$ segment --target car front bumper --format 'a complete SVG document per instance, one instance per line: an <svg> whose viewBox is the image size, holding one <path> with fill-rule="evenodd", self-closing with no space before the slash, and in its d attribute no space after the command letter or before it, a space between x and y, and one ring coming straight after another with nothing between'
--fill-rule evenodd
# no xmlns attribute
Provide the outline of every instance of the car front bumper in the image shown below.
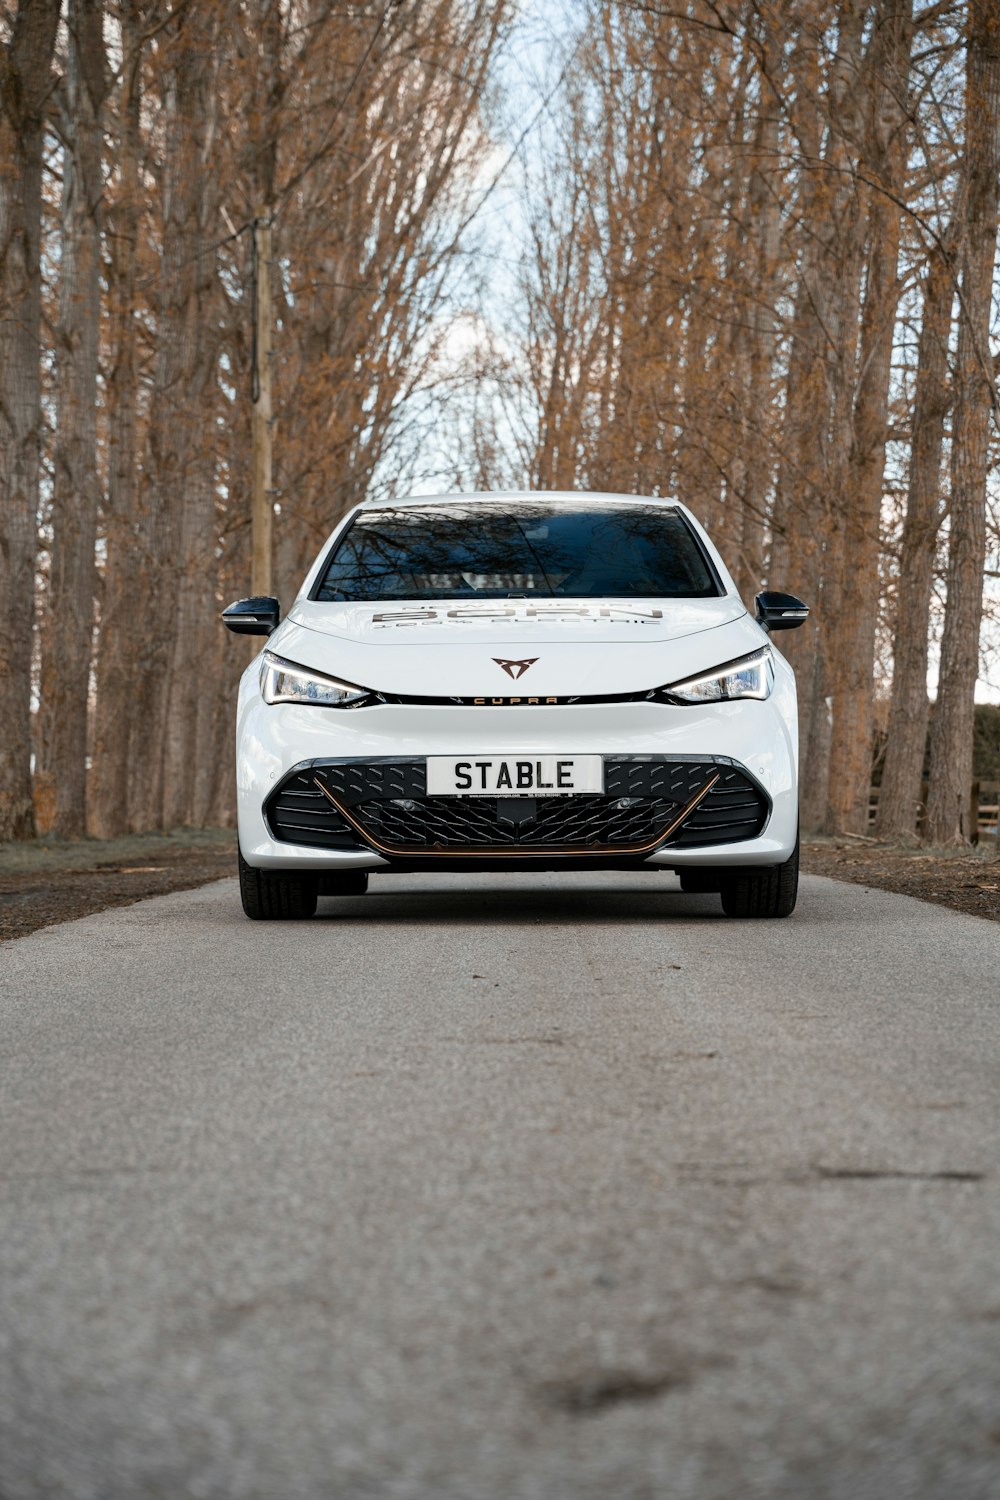
<svg viewBox="0 0 1000 1500"><path fill-rule="evenodd" d="M761 866L782 863L794 851L798 822L797 765L794 684L786 666L768 699L680 707L651 702L516 706L381 704L349 711L293 704L267 705L258 693L258 663L252 663L242 680L237 729L238 834L244 859L254 867L330 870L390 868L393 862L374 847L343 849L320 848L275 837L265 815L265 805L293 770L309 762L419 761L431 755L478 756L599 753L609 760L717 760L734 763L762 790L771 806L758 836L697 847L666 846L641 857L651 867ZM593 867L601 868L602 856L593 855Z"/></svg>

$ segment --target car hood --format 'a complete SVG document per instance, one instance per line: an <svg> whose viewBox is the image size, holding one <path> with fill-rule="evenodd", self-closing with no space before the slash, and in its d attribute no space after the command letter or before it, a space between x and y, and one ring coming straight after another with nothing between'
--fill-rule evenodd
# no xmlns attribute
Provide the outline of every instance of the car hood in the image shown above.
<svg viewBox="0 0 1000 1500"><path fill-rule="evenodd" d="M267 648L300 664L382 692L405 696L554 695L604 695L643 691L702 671L758 648L767 639L736 597L674 600L520 600L371 603L326 603L299 599L267 644Z"/></svg>

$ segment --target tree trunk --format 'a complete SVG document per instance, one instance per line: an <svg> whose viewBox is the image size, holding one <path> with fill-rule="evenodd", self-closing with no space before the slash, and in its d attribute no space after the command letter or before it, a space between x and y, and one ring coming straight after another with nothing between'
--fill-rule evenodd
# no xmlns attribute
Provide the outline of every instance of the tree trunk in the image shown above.
<svg viewBox="0 0 1000 1500"><path fill-rule="evenodd" d="M1000 174L1000 9L995 0L969 0L966 98L965 205L961 260L961 307L955 378L947 591L937 703L932 722L928 807L925 834L930 843L959 844L970 839L969 808L974 729L974 694L977 677L986 540L986 489L991 391L990 320L997 231L998 181Z"/></svg>
<svg viewBox="0 0 1000 1500"><path fill-rule="evenodd" d="M0 50L0 283L0 595L4 602L5 619L0 645L0 841L30 837L34 831L31 783L31 671L41 418L40 381L40 246L43 115L51 83L51 64L60 9L59 0L19 0L9 43Z"/></svg>
<svg viewBox="0 0 1000 1500"><path fill-rule="evenodd" d="M88 830L94 837L113 838L129 829L128 780L134 697L132 656L145 605L137 587L143 571L138 504L137 442L136 263L141 199L139 182L141 81L140 0L127 0L122 13L123 66L115 142L119 178L107 215L110 232L108 261L109 329L109 365L106 381L108 424L108 470L105 515L106 558L101 606L93 745L93 764L88 789Z"/></svg>
<svg viewBox="0 0 1000 1500"><path fill-rule="evenodd" d="M867 222L868 256L861 329L859 369L844 507L843 547L832 686L832 725L829 786L828 827L835 832L865 833L867 827L871 764L874 661L880 592L880 534L893 338L899 290L897 277L906 138L902 105L907 96L912 24L912 0L884 0L877 10L869 64L871 84L864 167L877 185L870 189Z"/></svg>
<svg viewBox="0 0 1000 1500"><path fill-rule="evenodd" d="M906 510L901 541L897 608L893 649L893 674L886 747L875 830L883 838L914 839L922 781L928 714L927 679L929 622L936 543L943 515L941 500L941 464L945 417L950 403L948 349L954 295L952 234L931 252L925 281L912 426L911 458Z"/></svg>
<svg viewBox="0 0 1000 1500"><path fill-rule="evenodd" d="M850 171L850 142L859 101L854 98L861 56L863 16L854 6L844 5L827 97L820 108L813 102L819 90L815 59L807 46L794 69L805 100L797 112L796 131L807 167L801 183L799 213L804 232L792 319L780 472L773 517L773 538L768 576L770 587L801 592L813 612L809 625L781 645L797 674L801 755L801 819L804 829L818 828L825 820L828 802L830 719L828 651L831 627L837 611L842 514L846 489L857 352L857 320L863 252L858 196Z"/></svg>
<svg viewBox="0 0 1000 1500"><path fill-rule="evenodd" d="M181 657L175 649L179 633L191 647L189 624L199 581L190 576L188 550L199 529L193 510L200 512L206 476L198 470L197 434L208 424L202 407L205 336L199 292L202 278L214 274L214 260L203 255L201 207L206 190L205 132L209 106L207 72L211 46L201 30L201 13L186 10L164 31L164 55L158 77L164 112L164 160L162 184L162 250L156 311L156 354L141 506L145 547L144 566L137 580L137 598L157 601L156 627L138 631L132 661L135 723L143 725L130 754L130 824L139 830L187 820L181 806L192 781L184 763L193 760L194 715L198 692L212 689L198 682L199 660L196 649ZM180 778L165 807L167 767Z"/></svg>
<svg viewBox="0 0 1000 1500"><path fill-rule="evenodd" d="M771 26L761 18L761 88L754 144L754 160L749 183L750 228L753 238L749 266L749 357L747 363L747 384L743 394L742 431L745 471L741 508L738 584L747 605L764 583L764 531L774 470L773 433L767 422L773 407L777 272L781 242L781 224L779 111L782 85L782 56Z"/></svg>
<svg viewBox="0 0 1000 1500"><path fill-rule="evenodd" d="M834 731L834 702L841 673L842 629L845 617L844 580L852 495L853 414L858 365L861 282L864 259L864 212L856 190L844 204L837 223L838 249L829 266L835 280L831 325L832 336L828 370L830 413L826 500L822 528L824 539L820 584L821 616L818 622L817 673L807 757L814 817L821 828L831 827L831 761Z"/></svg>
<svg viewBox="0 0 1000 1500"><path fill-rule="evenodd" d="M102 112L106 90L102 0L70 0L68 19L68 61L64 100L66 146L63 158L58 320L56 332L56 424L51 514L52 540L42 644L40 703L37 727L36 813L39 832L72 838L84 834L89 683L94 628L95 546L99 499L96 409L100 315L100 242L99 209L102 191Z"/></svg>
<svg viewBox="0 0 1000 1500"><path fill-rule="evenodd" d="M214 443L210 442L212 379L217 353L207 331L219 321L210 317L216 276L214 257L202 250L206 227L213 222L214 185L209 174L208 156L216 124L216 105L211 73L212 39L204 34L185 74L185 126L190 132L184 156L196 179L190 186L191 280L182 281L184 299L176 308L184 325L184 379L173 395L175 420L185 436L178 452L177 489L169 497L179 522L173 586L173 635L166 717L163 735L162 826L169 828L196 823L195 794L203 718L213 715L218 682L210 667L217 660L211 649L211 636L219 627L214 606L214 576L218 537L216 516Z"/></svg>

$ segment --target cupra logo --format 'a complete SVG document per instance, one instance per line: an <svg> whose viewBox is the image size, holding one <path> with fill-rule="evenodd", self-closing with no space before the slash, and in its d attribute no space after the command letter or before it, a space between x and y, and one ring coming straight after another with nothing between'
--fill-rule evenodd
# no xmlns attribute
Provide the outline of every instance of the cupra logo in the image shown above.
<svg viewBox="0 0 1000 1500"><path fill-rule="evenodd" d="M502 668L514 681L518 680L539 658L534 658L522 660L510 660L493 658L496 664Z"/></svg>

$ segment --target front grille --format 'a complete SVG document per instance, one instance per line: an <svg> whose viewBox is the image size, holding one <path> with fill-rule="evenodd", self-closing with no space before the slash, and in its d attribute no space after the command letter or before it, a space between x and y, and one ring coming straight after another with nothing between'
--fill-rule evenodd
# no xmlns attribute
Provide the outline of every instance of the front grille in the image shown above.
<svg viewBox="0 0 1000 1500"><path fill-rule="evenodd" d="M349 850L370 847L389 856L460 855L532 856L553 853L642 855L657 847L695 847L753 838L763 829L770 808L765 794L742 768L727 759L607 758L604 795L538 798L427 797L424 760L316 761L301 765L288 775L266 804L265 814L274 839L323 848ZM678 816L714 777L714 785L678 825Z"/></svg>
<svg viewBox="0 0 1000 1500"><path fill-rule="evenodd" d="M621 807L618 799L596 796L538 798L425 798L408 806L397 802L371 802L360 805L356 815L377 843L414 854L440 849L450 851L544 851L563 847L585 854L590 846L619 848L626 853L641 845L652 847L669 824L675 805L662 799L643 800L639 806Z"/></svg>

